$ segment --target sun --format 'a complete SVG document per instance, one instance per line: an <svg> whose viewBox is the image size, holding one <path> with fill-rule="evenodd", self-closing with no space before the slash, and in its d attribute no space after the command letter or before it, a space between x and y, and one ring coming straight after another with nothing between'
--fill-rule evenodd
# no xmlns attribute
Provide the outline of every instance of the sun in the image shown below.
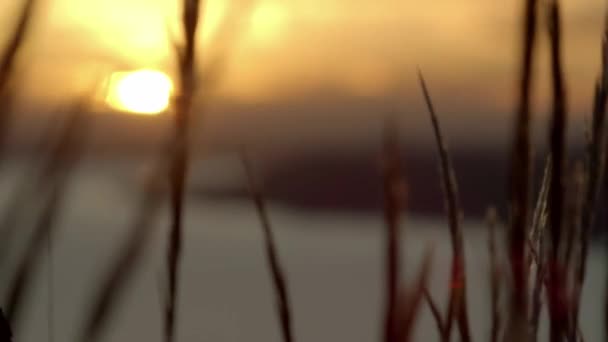
<svg viewBox="0 0 608 342"><path fill-rule="evenodd" d="M173 88L173 84L171 80L165 73L155 70L144 69L130 72L116 72L111 75L107 87L107 91L106 102L112 107L122 111L136 114L151 115L156 115L161 113L167 109L170 103L170 99Z"/></svg>
<svg viewBox="0 0 608 342"><path fill-rule="evenodd" d="M285 10L279 5L271 3L260 3L254 10L250 18L250 34L257 42L271 42L278 38L282 30L285 18Z"/></svg>

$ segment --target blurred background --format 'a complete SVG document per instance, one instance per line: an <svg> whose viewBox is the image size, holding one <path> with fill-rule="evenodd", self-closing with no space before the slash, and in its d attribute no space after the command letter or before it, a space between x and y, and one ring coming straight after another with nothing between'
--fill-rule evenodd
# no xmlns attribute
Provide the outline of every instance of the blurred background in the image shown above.
<svg viewBox="0 0 608 342"><path fill-rule="evenodd" d="M362 194L344 196L337 205L351 207L370 199L365 186L355 187L359 180L373 171L373 159L379 145L383 119L397 112L406 158L413 158L410 176L437 190L433 175L436 171L432 132L416 80L416 67L424 70L456 162L463 171L458 174L466 184L482 181L500 186L477 187L465 205L477 215L490 203L503 202L504 161L517 80L519 3L513 0L498 5L475 0L417 2L409 1L322 1L242 1L214 0L205 3L199 46L199 72L205 86L199 87L193 126L196 153L219 156L241 144L254 145L273 184L269 191L303 204L310 202L311 181L321 181L325 189L346 186ZM174 39L180 35L178 2L172 1L89 1L58 0L42 2L19 66L19 120L14 132L15 149L26 149L58 104L95 88L97 100L90 142L93 149L116 155L155 150L171 123L170 115L132 116L119 101L105 101L118 88L112 74L143 69L157 70L175 78ZM584 120L590 116L594 84L599 64L604 2L594 0L564 1L564 57L571 118L570 136L574 147L583 145ZM547 38L541 35L535 76L534 119L538 155L543 155L549 98ZM20 8L20 1L2 3L2 22L9 27ZM410 203L422 211L443 210L440 202L427 209L423 203ZM291 171L302 182L285 185L281 181ZM343 169L353 170L353 179L342 179ZM422 189L414 189L417 198L425 195ZM472 186L461 186L466 193Z"/></svg>
<svg viewBox="0 0 608 342"><path fill-rule="evenodd" d="M403 245L406 274L415 272L425 246L435 245L434 280L430 288L440 299L448 295L442 284L449 277L449 240L434 137L417 78L417 68L424 71L453 159L464 211L474 333L479 339L487 334L487 239L483 219L488 206L497 206L506 221L508 151L519 73L520 1L446 0L413 1L331 0L207 0L201 10L201 28L197 43L198 80L190 128L192 155L186 193L184 264L178 328L179 341L279 341L269 276L263 258L262 239L237 153L245 145L254 160L255 172L269 206L293 296L295 334L301 341L370 341L380 337L383 228L381 158L383 128L387 116L396 117L406 190ZM168 0L40 0L14 70L15 100L1 177L1 199L9 204L13 188L18 188L36 167L40 148L61 107L86 94L88 127L83 139L84 155L71 176L52 250L29 301L28 315L16 341L43 341L53 335L58 342L72 339L90 292L125 235L124 227L135 209L144 180L153 171L156 158L173 131L172 102L177 86L175 43L179 45L181 2ZM597 0L563 0L563 58L568 91L570 168L582 157L586 123L590 118L600 61L605 3ZM161 322L158 295L169 210L163 207L155 221L157 234L105 337L107 341L160 341ZM550 104L549 61L547 35L540 34L535 74L533 110L534 153L538 179L547 150L545 142ZM604 288L602 249L593 249L584 301L583 326L588 332L587 341L599 341L601 334L600 308L593 305L593 295ZM0 42L8 41L23 5L21 1L0 2ZM436 338L429 312L425 308L416 335L422 341Z"/></svg>

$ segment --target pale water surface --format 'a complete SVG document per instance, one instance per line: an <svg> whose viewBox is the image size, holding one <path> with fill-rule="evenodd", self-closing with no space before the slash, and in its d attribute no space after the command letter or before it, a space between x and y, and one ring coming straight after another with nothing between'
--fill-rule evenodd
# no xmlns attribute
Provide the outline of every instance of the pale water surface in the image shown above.
<svg viewBox="0 0 608 342"><path fill-rule="evenodd" d="M295 334L298 341L338 341L363 342L378 341L381 335L383 231L382 216L375 214L322 214L292 209L272 203L270 210L293 302ZM261 230L251 203L244 201L217 201L195 199L188 201L178 323L179 341L280 341L272 288L262 246ZM88 301L121 244L137 201L135 163L85 162L74 178L61 220L61 228L54 242L52 283L54 308L54 341L73 341L80 327ZM168 223L166 213L158 222L153 242L115 313L104 341L161 341L160 291L164 264L164 242ZM441 303L445 302L450 255L448 232L443 218L427 219L405 217L403 243L406 280L411 280L427 245L434 245L435 257L431 290ZM483 224L467 221L466 237L469 284L469 307L476 340L485 340L489 332L489 308L487 238ZM581 325L588 341L602 341L602 305L606 266L604 252L598 248L592 251ZM36 279L36 289L28 304L26 321L15 341L32 342L47 341L48 265L46 261ZM426 307L420 318L416 333L417 341L437 341L436 329ZM3 180L3 201L7 196L19 172L15 165Z"/></svg>

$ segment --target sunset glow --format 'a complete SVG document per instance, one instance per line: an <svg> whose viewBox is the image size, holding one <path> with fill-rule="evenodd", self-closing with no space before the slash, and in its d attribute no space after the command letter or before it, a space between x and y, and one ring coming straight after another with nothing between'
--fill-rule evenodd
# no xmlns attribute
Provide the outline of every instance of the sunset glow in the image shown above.
<svg viewBox="0 0 608 342"><path fill-rule="evenodd" d="M283 22L286 14L280 4L264 3L266 4L261 4L255 9L251 15L251 19L250 24L251 24L250 33L253 39L260 41L271 41L277 38L281 31Z"/></svg>
<svg viewBox="0 0 608 342"><path fill-rule="evenodd" d="M299 98L307 94L325 93L328 88L347 96L384 97L397 92L418 99L414 69L421 66L441 91L437 100L454 109L462 101L460 91L477 94L477 98L487 100L485 111L510 112L517 69L520 1L508 0L499 6L483 0L387 1L379 5L377 1L313 0L259 0L245 1L209 0L201 7L197 62L203 74L205 62L214 63L221 57L222 73L213 93L223 99L237 103L277 102L288 97ZM176 65L175 44L182 41L181 5L179 1L161 0L53 0L37 19L32 32L32 42L26 52L31 75L22 76L29 95L43 99L70 99L111 70L135 70L145 68L173 71ZM580 113L587 110L590 84L594 84L599 64L603 17L603 3L589 0L564 0L564 68L567 74L571 107ZM15 16L19 1L0 1L0 41L4 41ZM546 82L538 81L540 103L547 103ZM549 75L546 64L540 63L538 76ZM45 85L58 79L62 80L51 89ZM473 75L471 70L477 70L479 77Z"/></svg>
<svg viewBox="0 0 608 342"><path fill-rule="evenodd" d="M159 71L151 70L140 70L132 72L128 72L114 73L110 78L108 84L108 91L106 101L111 107L123 111L137 114L152 115L160 114L168 108L173 87L171 79L165 74Z"/></svg>

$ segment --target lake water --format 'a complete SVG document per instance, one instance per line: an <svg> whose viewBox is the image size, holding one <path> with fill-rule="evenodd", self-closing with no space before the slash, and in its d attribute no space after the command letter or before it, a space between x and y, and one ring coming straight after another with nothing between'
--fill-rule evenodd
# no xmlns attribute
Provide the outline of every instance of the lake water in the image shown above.
<svg viewBox="0 0 608 342"><path fill-rule="evenodd" d="M337 214L308 212L271 204L270 211L292 300L295 335L298 341L338 341L361 342L378 341L381 335L384 226L380 215L348 213ZM280 341L272 288L263 250L261 230L252 203L245 201L212 201L198 198L190 200L187 208L178 323L178 340L183 342L206 341ZM137 200L136 167L109 163L91 162L82 165L72 182L52 251L53 263L54 341L73 341L82 321L88 302L124 237ZM115 313L104 337L106 341L161 341L161 330L159 288L164 268L164 244L168 223L166 213L159 218L153 241ZM403 240L405 281L411 281L426 247L433 243L435 250L433 273L429 286L438 301L445 303L450 256L449 237L444 218L414 218L405 216L403 224L404 234ZM486 231L482 223L466 221L466 241L469 305L475 340L485 340L489 333L489 305L487 241ZM594 248L590 257L590 270L583 300L582 328L588 341L602 341L603 303L607 265L603 249ZM34 291L28 302L25 323L16 339L21 342L47 342L48 264L46 259L37 277ZM416 341L435 341L438 337L429 312L425 306L417 324ZM13 186L15 177L20 173L15 166L3 180L3 189Z"/></svg>

